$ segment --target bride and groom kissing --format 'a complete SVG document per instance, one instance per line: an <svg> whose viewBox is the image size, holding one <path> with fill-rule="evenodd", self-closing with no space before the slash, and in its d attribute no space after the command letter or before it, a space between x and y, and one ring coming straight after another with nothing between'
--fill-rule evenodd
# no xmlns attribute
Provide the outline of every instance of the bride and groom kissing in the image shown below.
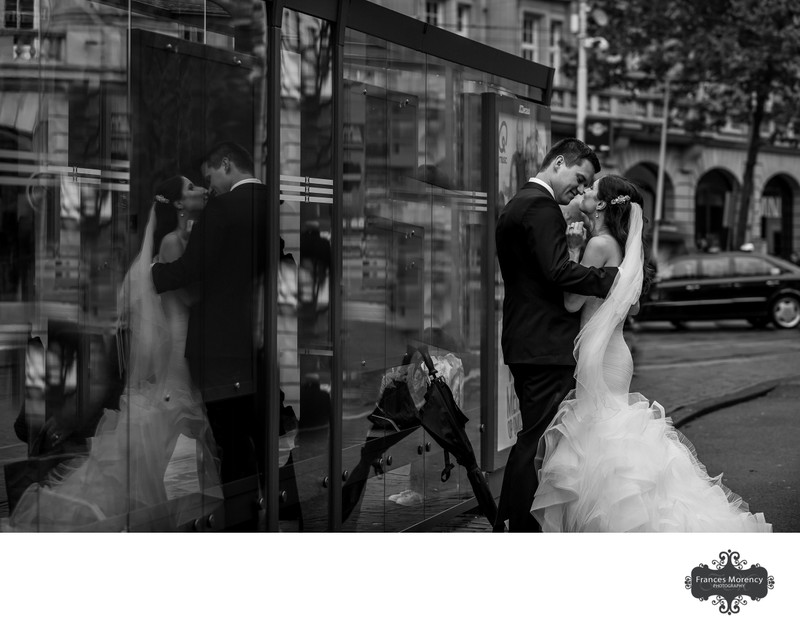
<svg viewBox="0 0 800 631"><path fill-rule="evenodd" d="M267 189L254 175L252 156L236 143L224 142L213 147L203 158L201 171L210 192L178 174L157 185L140 249L119 290L118 307L120 326L130 334L125 386L118 409L105 411L87 452L58 466L47 479L26 489L3 528L10 530L42 530L57 531L95 529L170 530L195 517L177 504L170 505L164 478L180 434L196 439L196 483L205 504L192 509L201 516L222 502L222 485L264 472L264 425L256 419L256 358L259 351L254 341L255 288L265 269L265 254L259 246L266 222ZM255 528L256 511L244 528Z"/></svg>
<svg viewBox="0 0 800 631"><path fill-rule="evenodd" d="M502 348L520 405L522 427L507 459L494 532L628 532L740 532L773 530L762 514L751 514L742 499L708 474L688 440L675 429L659 404L629 390L634 366L621 332L626 319L637 312L640 295L647 290L652 274L646 255L642 194L634 183L616 174L595 178L601 167L596 155L584 142L570 137L555 144L544 158L540 172L521 188L497 217L495 237L499 264L504 283ZM578 196L584 221L567 224L560 208ZM585 224L591 226L588 242Z"/></svg>

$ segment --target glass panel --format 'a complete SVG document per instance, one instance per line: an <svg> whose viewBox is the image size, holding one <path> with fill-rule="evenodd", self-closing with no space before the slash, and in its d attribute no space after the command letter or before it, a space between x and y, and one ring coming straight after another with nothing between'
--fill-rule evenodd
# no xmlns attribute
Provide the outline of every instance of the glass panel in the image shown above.
<svg viewBox="0 0 800 631"><path fill-rule="evenodd" d="M3 384L0 394L0 516L10 528L25 530L130 529L129 510L142 508L128 483L127 443L118 432L112 470L101 470L98 459L90 457L90 438L119 422L118 409L124 382L116 335L117 293L126 265L122 233L126 221L119 209L127 206L128 156L127 66L125 22L107 8L87 5L85 13L77 14L63 3L27 2L18 5L26 15L0 34L0 206L4 242L0 294L0 330ZM148 487L149 506L164 505L164 483ZM151 525L162 522L163 514L157 506L139 522Z"/></svg>
<svg viewBox="0 0 800 631"><path fill-rule="evenodd" d="M423 438L415 418L416 404L407 388L395 403L383 401L384 413L375 406L392 376L408 374L409 367L401 367L407 344L420 338L423 325L425 256L424 241L429 219L425 208L419 206L416 173L421 116L419 94L424 86L424 60L421 55L348 30L345 49L344 164L349 178L344 190L343 297L344 358L343 467L351 472L343 491L343 530L396 530L420 520L424 495Z"/></svg>
<svg viewBox="0 0 800 631"><path fill-rule="evenodd" d="M345 44L343 310L345 380L343 398L343 466L352 473L343 494L344 530L401 530L473 496L463 469L457 467L444 482L445 452L414 420L414 412L423 405L427 373L418 354L412 356L408 368L402 365L408 345L427 344L437 367L445 374L460 405L470 419L466 428L475 454L479 457L482 396L480 377L486 295L482 280L485 264L487 197L482 161L482 121L481 96L484 92L529 94L527 86L504 86L494 77L436 59L348 30Z"/></svg>
<svg viewBox="0 0 800 631"><path fill-rule="evenodd" d="M284 13L281 53L281 209L280 216L282 251L280 311L278 329L281 390L284 403L281 432L281 494L280 517L282 530L322 531L329 528L329 495L332 375L331 362L333 358L330 278L332 262L331 234L333 214L332 111L332 57L331 24L287 9Z"/></svg>
<svg viewBox="0 0 800 631"><path fill-rule="evenodd" d="M263 59L252 56L253 38L233 28L235 6L228 12L210 11L206 17L207 30L202 28L204 7L189 8L174 21L159 20L155 26L149 14L132 19L130 84L132 123L130 212L140 233L152 198L159 223L177 205L179 227L182 217L193 220L185 246L172 255L162 245L157 257L167 266L154 266L153 278L164 306L170 304L172 294L183 295L189 313L178 311L169 318L185 319L184 328L172 323L171 351L179 353L182 345L189 375L181 375L203 399L207 416L183 429L171 454L169 478L178 489L178 497L169 497L174 510L192 519L192 527L202 529L255 530L258 526L259 474L264 474L264 418L258 416L256 367L259 348L255 338L256 286L263 271L257 246L267 201L266 187L246 180L264 177L259 113ZM167 193L176 174L186 177L181 207L174 202L179 193ZM208 206L193 215L189 201L192 193L208 193ZM263 25L263 14L256 14L249 26L257 32ZM164 396L173 400L180 383ZM216 512L211 521L209 508Z"/></svg>
<svg viewBox="0 0 800 631"><path fill-rule="evenodd" d="M428 58L425 101L426 111L419 178L424 184L418 193L422 204L430 214L431 226L426 244L427 263L424 342L429 346L436 367L449 385L460 408L472 420L465 425L472 449L479 461L480 448L481 396L479 364L483 320L481 307L485 301L481 278L487 204L482 174L476 167L480 157L481 139L464 135L480 128L480 109L476 107L483 75L433 58ZM471 489L462 466L454 468L449 478L445 479L445 451L430 436L426 436L426 445L433 445L425 454L425 516L432 516L471 496ZM465 381L471 385L465 390Z"/></svg>
<svg viewBox="0 0 800 631"><path fill-rule="evenodd" d="M249 54L263 40L263 13L248 7L245 33L242 6L223 10L214 3L175 3L168 12L149 3L105 2L23 2L36 8L32 21L14 25L26 34L0 32L0 207L4 242L0 294L0 407L7 422L0 426L0 514L9 527L30 530L159 530L255 527L258 490L255 453L247 482L224 490L229 510L223 510L219 468L221 438L210 427L215 399L207 395L207 382L189 373L189 341L197 309L209 311L232 300L212 293L207 269L193 286L154 294L150 277L151 255L164 262L180 258L204 222L201 162L205 152L218 140L236 140L252 153L258 147L255 114L260 111L259 80L264 63ZM251 383L255 359L251 324L245 324L246 368L240 383L244 392ZM256 419L249 397L236 397L236 417ZM252 302L253 268L239 276L246 301ZM213 362L213 352L204 345L196 358ZM226 259L241 261L250 241ZM242 510L237 509L238 498L249 498ZM156 193L165 200L154 206Z"/></svg>

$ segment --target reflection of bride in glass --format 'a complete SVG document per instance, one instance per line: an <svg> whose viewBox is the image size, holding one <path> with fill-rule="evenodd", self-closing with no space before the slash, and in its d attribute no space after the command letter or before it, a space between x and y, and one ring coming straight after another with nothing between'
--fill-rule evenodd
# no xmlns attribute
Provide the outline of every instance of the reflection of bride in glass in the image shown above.
<svg viewBox="0 0 800 631"><path fill-rule="evenodd" d="M58 466L45 482L28 487L5 526L15 530L171 530L199 516L209 514L221 500L216 449L199 391L193 386L184 356L190 296L184 291L166 292L159 297L152 286L150 268L155 250L160 260L170 261L180 257L186 244L193 215L203 209L206 191L182 176L174 176L157 187L141 249L126 275L119 296L120 322L129 332L130 346L127 368L127 386L120 399L119 410L106 410L87 453ZM195 451L179 461L183 466L175 468L178 441L181 435L194 440ZM170 485L164 482L169 467ZM184 438L180 444L191 446Z"/></svg>

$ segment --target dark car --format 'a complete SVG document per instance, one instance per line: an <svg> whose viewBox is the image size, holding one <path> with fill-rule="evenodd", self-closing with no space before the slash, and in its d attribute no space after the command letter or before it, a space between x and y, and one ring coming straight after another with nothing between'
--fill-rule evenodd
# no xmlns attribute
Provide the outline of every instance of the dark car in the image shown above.
<svg viewBox="0 0 800 631"><path fill-rule="evenodd" d="M685 321L698 320L746 319L754 326L763 327L771 322L777 327L787 329L797 327L800 322L800 267L773 256L736 251L711 254L691 254L674 258L660 269L646 296L642 296L640 312L636 316L636 321L669 321L680 328Z"/></svg>

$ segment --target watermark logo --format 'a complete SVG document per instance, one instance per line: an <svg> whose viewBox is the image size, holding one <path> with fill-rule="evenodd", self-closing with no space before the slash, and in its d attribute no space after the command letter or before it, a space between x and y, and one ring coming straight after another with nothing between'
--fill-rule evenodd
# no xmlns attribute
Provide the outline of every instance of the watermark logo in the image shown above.
<svg viewBox="0 0 800 631"><path fill-rule="evenodd" d="M712 599L711 604L718 607L720 612L729 615L740 613L741 606L748 604L747 597L758 602L767 595L769 590L774 589L774 578L770 576L765 568L756 564L745 570L746 560L741 560L738 552L729 550L720 552L719 559L712 561L713 569L703 563L693 569L691 575L685 578L685 587L696 598L702 601Z"/></svg>

